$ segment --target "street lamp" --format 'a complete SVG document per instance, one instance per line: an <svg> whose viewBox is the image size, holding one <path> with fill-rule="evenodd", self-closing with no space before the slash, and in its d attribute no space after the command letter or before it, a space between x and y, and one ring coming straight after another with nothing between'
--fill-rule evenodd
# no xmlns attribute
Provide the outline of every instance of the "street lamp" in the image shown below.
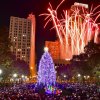
<svg viewBox="0 0 100 100"><path fill-rule="evenodd" d="M0 76L3 72L2 69L0 69Z"/></svg>
<svg viewBox="0 0 100 100"><path fill-rule="evenodd" d="M81 82L81 74L78 74L77 77L78 77L78 81Z"/></svg>
<svg viewBox="0 0 100 100"><path fill-rule="evenodd" d="M23 75L20 77L24 78L26 76Z"/></svg>
<svg viewBox="0 0 100 100"><path fill-rule="evenodd" d="M78 74L78 77L81 77L81 74Z"/></svg>
<svg viewBox="0 0 100 100"><path fill-rule="evenodd" d="M86 76L83 77L86 79Z"/></svg>
<svg viewBox="0 0 100 100"><path fill-rule="evenodd" d="M66 75L64 75L64 78L66 78Z"/></svg>
<svg viewBox="0 0 100 100"><path fill-rule="evenodd" d="M90 76L87 76L87 78L90 78Z"/></svg>
<svg viewBox="0 0 100 100"><path fill-rule="evenodd" d="M16 78L17 76L16 72L15 74L14 72L13 77Z"/></svg>

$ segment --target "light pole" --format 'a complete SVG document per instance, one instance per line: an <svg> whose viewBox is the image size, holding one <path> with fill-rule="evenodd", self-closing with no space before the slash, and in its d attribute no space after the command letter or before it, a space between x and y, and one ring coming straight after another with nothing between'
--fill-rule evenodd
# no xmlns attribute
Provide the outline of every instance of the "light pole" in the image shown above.
<svg viewBox="0 0 100 100"><path fill-rule="evenodd" d="M0 69L0 76L3 72L2 69Z"/></svg>
<svg viewBox="0 0 100 100"><path fill-rule="evenodd" d="M79 74L77 75L78 79L78 82L82 81L81 80L81 74Z"/></svg>
<svg viewBox="0 0 100 100"><path fill-rule="evenodd" d="M17 78L18 74L16 73L13 74L14 82L17 83Z"/></svg>
<svg viewBox="0 0 100 100"><path fill-rule="evenodd" d="M79 74L76 76L81 77L81 75Z"/></svg>

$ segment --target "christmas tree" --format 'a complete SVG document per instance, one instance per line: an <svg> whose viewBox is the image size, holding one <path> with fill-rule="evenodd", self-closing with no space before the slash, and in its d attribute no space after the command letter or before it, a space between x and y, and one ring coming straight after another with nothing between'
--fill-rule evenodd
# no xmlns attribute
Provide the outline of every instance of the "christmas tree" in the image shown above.
<svg viewBox="0 0 100 100"><path fill-rule="evenodd" d="M49 53L46 47L45 50L44 54L43 54L41 59L40 60L38 74L38 83L41 84L42 82L42 84L47 86L54 85L56 81L56 74L53 61L52 58Z"/></svg>

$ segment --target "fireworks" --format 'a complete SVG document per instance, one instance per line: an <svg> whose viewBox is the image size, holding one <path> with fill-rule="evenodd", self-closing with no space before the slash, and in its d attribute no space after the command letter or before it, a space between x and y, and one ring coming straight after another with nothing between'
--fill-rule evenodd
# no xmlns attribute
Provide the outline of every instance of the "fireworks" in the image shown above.
<svg viewBox="0 0 100 100"><path fill-rule="evenodd" d="M96 23L96 22L100 16L100 11L96 12L96 11L100 6L100 5L96 7L95 6L94 10L92 6L90 11L86 10L88 9L88 5L83 4L79 3L74 3L74 5L70 10L70 12L66 10L63 13L62 19L58 17L58 12L57 14L58 9L60 6L64 1L64 0L57 6L56 10L55 11L52 7L50 3L49 5L51 6L48 9L49 14L41 14L44 15L48 16L44 19L48 21L46 22L45 26L51 21L52 21L54 26L53 28L55 28L61 45L61 59L71 59L73 55L78 55L83 52L84 52L84 48L90 40L94 38L94 42L96 43L97 41L97 37L99 32L99 28L98 26L100 23ZM94 19L91 17L96 16L96 18Z"/></svg>

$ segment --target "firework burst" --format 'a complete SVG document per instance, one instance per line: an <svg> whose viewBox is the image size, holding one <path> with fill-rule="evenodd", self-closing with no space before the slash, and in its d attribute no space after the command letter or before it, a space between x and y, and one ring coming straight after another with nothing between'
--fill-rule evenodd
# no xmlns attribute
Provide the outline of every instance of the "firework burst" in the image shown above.
<svg viewBox="0 0 100 100"><path fill-rule="evenodd" d="M45 17L46 23L44 27L46 27L47 24L52 21L54 26L52 27L55 28L61 45L61 59L71 59L73 55L77 55L83 52L84 52L84 48L90 40L94 38L94 42L96 43L97 42L97 38L99 31L98 25L100 24L100 23L96 23L98 19L100 16L100 11L96 12L97 9L100 8L100 5L96 7L93 10L93 5L90 10L89 12L88 9L88 5L79 3L74 3L74 5L75 6L71 7L70 11L67 10L63 11L63 15L62 18L59 18L58 15L58 9L60 6L64 1L64 0L57 6L56 10L55 11L50 3L49 4L48 12L50 13L41 14L44 15L46 15L46 19ZM94 20L93 17L93 16L96 16Z"/></svg>

